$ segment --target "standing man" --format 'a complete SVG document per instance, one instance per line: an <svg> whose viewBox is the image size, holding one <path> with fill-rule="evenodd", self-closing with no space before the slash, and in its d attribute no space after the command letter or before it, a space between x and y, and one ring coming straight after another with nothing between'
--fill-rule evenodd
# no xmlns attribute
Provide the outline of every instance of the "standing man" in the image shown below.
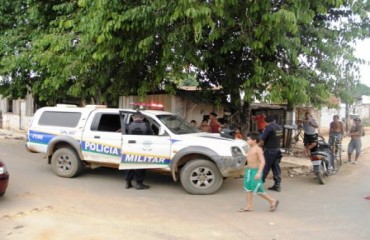
<svg viewBox="0 0 370 240"><path fill-rule="evenodd" d="M357 164L357 161L359 156L361 152L362 144L361 137L363 136L364 132L363 128L361 124L361 119L357 118L355 119L354 120L354 125L351 127L350 131L350 135L351 139L348 145L348 162L350 163ZM355 158L354 162L351 161L351 156L354 151L356 151Z"/></svg>
<svg viewBox="0 0 370 240"><path fill-rule="evenodd" d="M127 128L127 132L128 134L139 135L153 135L153 133L148 123L144 121L144 117L142 113L138 111L134 113L132 117L133 121L129 124ZM148 189L150 187L147 185L143 184L143 183L145 176L145 169L131 169L129 170L125 170L124 175L126 181L126 185L125 188L127 189L132 188L132 180L136 179L135 180L137 184L135 188L138 190Z"/></svg>
<svg viewBox="0 0 370 240"><path fill-rule="evenodd" d="M212 111L209 115L210 119L210 121L209 125L211 129L211 133L220 133L221 128L221 124L220 123L217 119L217 114L213 112Z"/></svg>
<svg viewBox="0 0 370 240"><path fill-rule="evenodd" d="M337 138L341 141L344 134L344 127L342 122L340 120L339 122L339 117L338 115L334 115L333 117L333 121L330 123L329 136L329 144L332 145L334 144L334 137L339 137Z"/></svg>
<svg viewBox="0 0 370 240"><path fill-rule="evenodd" d="M311 149L317 146L318 136L316 130L318 127L318 125L316 121L311 114L312 113L306 112L305 114L305 118L302 120L298 120L300 121L298 122L303 124L304 136L304 145L305 147L304 152L307 154L309 154Z"/></svg>
<svg viewBox="0 0 370 240"><path fill-rule="evenodd" d="M264 166L262 179L264 183L270 170L272 170L273 175L274 185L267 189L281 192L281 175L280 162L282 157L281 150L281 140L283 132L282 127L277 124L273 116L267 116L266 119L267 125L262 134L261 137L260 145L263 146L264 152L264 156L266 164Z"/></svg>
<svg viewBox="0 0 370 240"><path fill-rule="evenodd" d="M266 121L266 115L264 114L260 114L256 116L252 116L252 119L256 121L257 127L259 133L260 133L261 135L264 130L267 124Z"/></svg>

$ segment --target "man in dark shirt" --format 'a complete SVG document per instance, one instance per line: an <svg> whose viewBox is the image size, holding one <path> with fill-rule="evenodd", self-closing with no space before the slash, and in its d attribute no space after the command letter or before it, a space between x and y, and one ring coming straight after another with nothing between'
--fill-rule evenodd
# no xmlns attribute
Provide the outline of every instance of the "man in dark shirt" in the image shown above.
<svg viewBox="0 0 370 240"><path fill-rule="evenodd" d="M263 174L262 179L264 183L270 170L272 170L273 174L274 185L267 189L280 192L281 188L280 184L281 182L281 176L280 161L282 157L281 150L281 140L283 131L281 126L277 125L273 116L267 116L266 119L267 125L262 134L261 137L260 145L263 146L264 152L265 161L266 163L263 170Z"/></svg>
<svg viewBox="0 0 370 240"><path fill-rule="evenodd" d="M148 123L143 121L144 117L141 112L137 111L139 112L134 113L132 117L133 121L129 124L127 128L127 132L128 134L139 135L153 135L153 133ZM132 181L134 178L137 184L135 188L138 190L148 189L150 187L147 185L143 184L143 183L145 176L145 169L135 169L131 170L125 170L124 174L126 182L126 189L128 189L132 187Z"/></svg>

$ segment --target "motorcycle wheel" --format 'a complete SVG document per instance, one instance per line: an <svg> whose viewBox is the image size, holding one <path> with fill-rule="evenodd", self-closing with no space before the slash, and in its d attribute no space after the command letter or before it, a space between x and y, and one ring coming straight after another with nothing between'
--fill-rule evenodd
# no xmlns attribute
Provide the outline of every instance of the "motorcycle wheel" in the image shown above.
<svg viewBox="0 0 370 240"><path fill-rule="evenodd" d="M334 159L334 167L335 171L339 171L342 164L341 163L341 157L339 156L335 156Z"/></svg>
<svg viewBox="0 0 370 240"><path fill-rule="evenodd" d="M315 171L316 177L317 175L317 181L318 179L319 184L324 185L326 183L326 179L328 175L326 169L323 165L324 164L320 164L322 165L316 166L317 168Z"/></svg>

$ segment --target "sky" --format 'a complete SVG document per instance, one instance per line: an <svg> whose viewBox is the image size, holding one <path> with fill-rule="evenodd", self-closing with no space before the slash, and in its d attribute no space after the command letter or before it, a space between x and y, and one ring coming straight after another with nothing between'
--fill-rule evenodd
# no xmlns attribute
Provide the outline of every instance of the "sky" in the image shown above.
<svg viewBox="0 0 370 240"><path fill-rule="evenodd" d="M358 57L363 59L367 61L370 61L370 39L367 39L367 40L359 42L356 46L356 50L355 55ZM370 87L370 65L361 65L360 69L361 79L361 83L365 84Z"/></svg>

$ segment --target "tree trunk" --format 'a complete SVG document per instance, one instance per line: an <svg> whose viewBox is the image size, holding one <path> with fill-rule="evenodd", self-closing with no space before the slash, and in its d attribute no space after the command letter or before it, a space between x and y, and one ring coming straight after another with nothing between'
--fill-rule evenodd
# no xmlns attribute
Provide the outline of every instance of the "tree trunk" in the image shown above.
<svg viewBox="0 0 370 240"><path fill-rule="evenodd" d="M251 110L251 106L249 102L244 102L241 109L240 119L241 127L240 125L241 131L245 137L250 132L250 128Z"/></svg>

